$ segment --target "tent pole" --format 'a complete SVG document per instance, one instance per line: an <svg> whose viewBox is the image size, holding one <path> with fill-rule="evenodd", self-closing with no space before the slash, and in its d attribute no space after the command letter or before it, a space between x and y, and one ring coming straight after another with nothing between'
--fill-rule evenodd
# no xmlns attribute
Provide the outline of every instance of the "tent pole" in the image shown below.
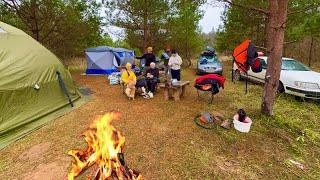
<svg viewBox="0 0 320 180"><path fill-rule="evenodd" d="M232 82L234 82L234 62L235 60L233 56L232 67L231 73L232 77Z"/></svg>
<svg viewBox="0 0 320 180"><path fill-rule="evenodd" d="M71 106L72 107L74 107L73 103L67 89L63 80L61 76L61 73L58 71L56 71L57 76L58 80L60 86L63 91L63 93L67 96L69 103Z"/></svg>
<svg viewBox="0 0 320 180"><path fill-rule="evenodd" d="M248 73L246 71L246 93L245 93L246 95L248 91L247 86L248 88Z"/></svg>

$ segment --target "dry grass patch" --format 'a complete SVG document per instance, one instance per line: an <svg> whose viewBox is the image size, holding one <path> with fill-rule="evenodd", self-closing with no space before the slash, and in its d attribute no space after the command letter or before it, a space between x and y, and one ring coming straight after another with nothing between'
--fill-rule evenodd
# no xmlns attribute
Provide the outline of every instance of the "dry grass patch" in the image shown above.
<svg viewBox="0 0 320 180"><path fill-rule="evenodd" d="M134 101L128 101L121 92L119 86L110 86L105 76L81 76L80 73L74 73L74 78L78 85L90 87L94 92L91 102L60 118L0 151L0 176L4 179L20 179L34 173L41 173L49 167L55 167L57 177L64 177L67 173L71 158L66 155L67 150L85 147L84 139L79 136L97 116L114 109L121 113L121 120L115 123L116 128L122 132L126 138L125 156L129 166L142 172L145 179L265 179L315 179L320 177L320 166L319 162L320 150L318 141L320 108L317 104L311 101L301 102L288 95L282 95L278 97L275 107L275 118L269 118L260 114L260 106L263 87L259 85L249 84L249 93L245 96L244 91L245 86L243 82L238 82L234 84L230 82L230 73L225 74L228 79L225 89L220 94L216 96L212 105L208 105L206 101L197 99L196 91L191 85L187 88L186 96L181 102L164 101L161 89L154 99L148 100L139 97ZM214 114L220 114L228 118L232 117L239 108L244 108L254 121L251 133L243 134L233 129L227 130L218 127L211 130L202 129L194 124L193 118L202 111L208 111ZM32 163L16 158L40 144L50 142L50 148L44 153L38 153L38 157ZM301 170L295 166L287 163L289 159L298 160L308 166L308 170ZM194 81L195 77L195 70L183 70L183 79ZM230 62L225 61L225 72L230 68ZM84 175L77 179L86 179Z"/></svg>

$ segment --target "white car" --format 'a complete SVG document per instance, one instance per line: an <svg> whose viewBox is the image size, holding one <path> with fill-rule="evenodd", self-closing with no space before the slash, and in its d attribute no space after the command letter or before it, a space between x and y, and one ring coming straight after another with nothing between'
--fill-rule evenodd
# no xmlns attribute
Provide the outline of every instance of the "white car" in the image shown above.
<svg viewBox="0 0 320 180"><path fill-rule="evenodd" d="M288 58L282 58L282 63L280 79L278 90L278 92L283 93L283 92L297 96L305 98L315 99L320 100L320 73L311 70L307 67L301 63L294 59ZM248 79L255 81L262 82L260 83L265 83L265 79L267 62L267 56L261 56L259 57L262 67L262 72L258 73L254 73L251 69L248 72ZM247 77L245 73L240 73L236 65L234 63L234 76L235 80L240 80Z"/></svg>

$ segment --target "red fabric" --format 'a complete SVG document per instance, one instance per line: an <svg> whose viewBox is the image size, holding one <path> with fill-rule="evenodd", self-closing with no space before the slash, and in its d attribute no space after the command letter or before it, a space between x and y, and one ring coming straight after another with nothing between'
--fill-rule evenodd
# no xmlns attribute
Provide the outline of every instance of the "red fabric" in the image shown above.
<svg viewBox="0 0 320 180"><path fill-rule="evenodd" d="M255 59L252 66L253 69L259 68L261 65L260 60L259 59Z"/></svg>
<svg viewBox="0 0 320 180"><path fill-rule="evenodd" d="M224 88L225 78L222 76L215 74L206 74L208 75L201 76L197 78L196 78L195 82L198 84L199 83L205 79L213 79L218 81L220 87Z"/></svg>

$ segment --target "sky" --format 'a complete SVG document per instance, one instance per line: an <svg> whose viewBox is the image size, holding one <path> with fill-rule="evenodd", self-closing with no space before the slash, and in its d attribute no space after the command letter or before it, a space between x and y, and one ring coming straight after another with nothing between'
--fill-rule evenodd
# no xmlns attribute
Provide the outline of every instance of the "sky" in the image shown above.
<svg viewBox="0 0 320 180"><path fill-rule="evenodd" d="M217 6L214 7L214 6L205 5L200 9L204 11L204 15L202 19L200 20L199 25L203 32L207 33L212 31L213 27L216 31L218 29L219 25L223 25L223 23L220 16L224 9L223 7ZM123 38L123 30L117 27L112 26L112 27L107 28L107 31L110 35L113 40L117 40Z"/></svg>
<svg viewBox="0 0 320 180"><path fill-rule="evenodd" d="M213 27L216 31L218 29L219 25L223 25L223 23L220 17L222 12L223 12L224 8L222 7L204 6L201 9L205 11L203 18L200 20L199 25L201 27L202 31L206 33L211 32L211 31Z"/></svg>

